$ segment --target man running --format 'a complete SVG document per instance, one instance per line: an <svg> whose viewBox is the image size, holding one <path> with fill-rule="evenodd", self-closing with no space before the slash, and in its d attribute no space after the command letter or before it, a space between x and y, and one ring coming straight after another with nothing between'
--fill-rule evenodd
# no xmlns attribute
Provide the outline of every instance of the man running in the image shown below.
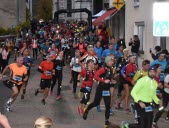
<svg viewBox="0 0 169 128"><path fill-rule="evenodd" d="M7 65L3 72L1 76L0 75L0 80L1 80L3 76L8 69L10 69L10 80L3 84L9 85L7 86L10 87L12 91L12 94L9 100L7 101L6 108L7 111L9 112L13 111L11 109L11 105L16 99L19 93L23 83L27 81L28 79L27 71L26 66L23 65L23 59L22 57L18 57L17 60L17 62L15 63L13 63L8 66Z"/></svg>
<svg viewBox="0 0 169 128"><path fill-rule="evenodd" d="M53 75L55 71L53 70L54 66L54 63L52 61L52 56L51 54L47 54L46 58L47 60L42 61L39 67L38 66L38 70L41 74L40 88L39 88L35 91L35 95L36 97L38 93L44 93L44 95L41 101L44 106L46 103L45 99L46 99L48 95L49 89L51 85L52 73Z"/></svg>

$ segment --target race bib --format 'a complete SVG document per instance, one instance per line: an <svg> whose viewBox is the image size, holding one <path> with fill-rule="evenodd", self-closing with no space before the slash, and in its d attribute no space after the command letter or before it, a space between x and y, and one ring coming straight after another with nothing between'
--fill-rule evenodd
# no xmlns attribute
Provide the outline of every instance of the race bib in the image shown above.
<svg viewBox="0 0 169 128"><path fill-rule="evenodd" d="M145 112L152 112L153 110L154 109L150 106L146 107L145 108Z"/></svg>
<svg viewBox="0 0 169 128"><path fill-rule="evenodd" d="M61 66L57 66L56 69L57 70L62 70L62 67Z"/></svg>
<svg viewBox="0 0 169 128"><path fill-rule="evenodd" d="M52 74L50 71L47 71L46 74L48 76Z"/></svg>
<svg viewBox="0 0 169 128"><path fill-rule="evenodd" d="M110 91L102 91L102 96L110 96Z"/></svg>
<svg viewBox="0 0 169 128"><path fill-rule="evenodd" d="M156 90L156 94L159 95L160 94L160 90Z"/></svg>
<svg viewBox="0 0 169 128"><path fill-rule="evenodd" d="M91 88L90 87L86 87L86 90L90 92L91 90Z"/></svg>
<svg viewBox="0 0 169 128"><path fill-rule="evenodd" d="M18 76L15 76L14 79L16 81L22 81L22 77Z"/></svg>

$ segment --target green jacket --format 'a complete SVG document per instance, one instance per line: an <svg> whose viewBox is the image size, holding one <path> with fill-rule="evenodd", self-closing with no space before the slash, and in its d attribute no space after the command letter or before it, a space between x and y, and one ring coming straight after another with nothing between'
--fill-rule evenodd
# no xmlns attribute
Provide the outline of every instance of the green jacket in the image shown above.
<svg viewBox="0 0 169 128"><path fill-rule="evenodd" d="M136 84L133 88L131 92L131 95L136 103L138 103L139 100L146 103L149 103L153 101L157 104L158 104L159 100L156 95L157 83L154 79L151 79L148 75L138 80Z"/></svg>

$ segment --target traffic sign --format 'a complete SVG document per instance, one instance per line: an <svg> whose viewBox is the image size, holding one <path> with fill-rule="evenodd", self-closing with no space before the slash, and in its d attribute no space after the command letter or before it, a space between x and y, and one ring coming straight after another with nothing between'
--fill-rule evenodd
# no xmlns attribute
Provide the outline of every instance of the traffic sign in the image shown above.
<svg viewBox="0 0 169 128"><path fill-rule="evenodd" d="M117 10L119 10L123 7L125 3L124 0L114 0L113 4L114 8L115 6Z"/></svg>
<svg viewBox="0 0 169 128"><path fill-rule="evenodd" d="M168 21L154 20L153 27L153 36L169 36L169 21Z"/></svg>

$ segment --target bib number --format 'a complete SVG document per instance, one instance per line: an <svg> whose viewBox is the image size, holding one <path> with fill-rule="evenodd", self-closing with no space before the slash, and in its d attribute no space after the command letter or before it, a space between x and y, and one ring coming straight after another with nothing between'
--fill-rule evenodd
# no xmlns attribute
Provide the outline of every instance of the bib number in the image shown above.
<svg viewBox="0 0 169 128"><path fill-rule="evenodd" d="M150 106L146 107L145 108L145 112L152 112L153 110L154 109Z"/></svg>
<svg viewBox="0 0 169 128"><path fill-rule="evenodd" d="M86 90L90 92L91 90L91 88L90 87L86 87Z"/></svg>
<svg viewBox="0 0 169 128"><path fill-rule="evenodd" d="M110 91L102 91L102 96L110 96Z"/></svg>
<svg viewBox="0 0 169 128"><path fill-rule="evenodd" d="M52 74L50 71L47 71L46 74L48 76Z"/></svg>
<svg viewBox="0 0 169 128"><path fill-rule="evenodd" d="M18 81L22 81L22 78L18 76L16 76L15 75L14 80Z"/></svg>
<svg viewBox="0 0 169 128"><path fill-rule="evenodd" d="M56 70L62 70L62 67L58 66L57 65Z"/></svg>
<svg viewBox="0 0 169 128"><path fill-rule="evenodd" d="M160 94L160 90L156 90L156 94L159 95Z"/></svg>

